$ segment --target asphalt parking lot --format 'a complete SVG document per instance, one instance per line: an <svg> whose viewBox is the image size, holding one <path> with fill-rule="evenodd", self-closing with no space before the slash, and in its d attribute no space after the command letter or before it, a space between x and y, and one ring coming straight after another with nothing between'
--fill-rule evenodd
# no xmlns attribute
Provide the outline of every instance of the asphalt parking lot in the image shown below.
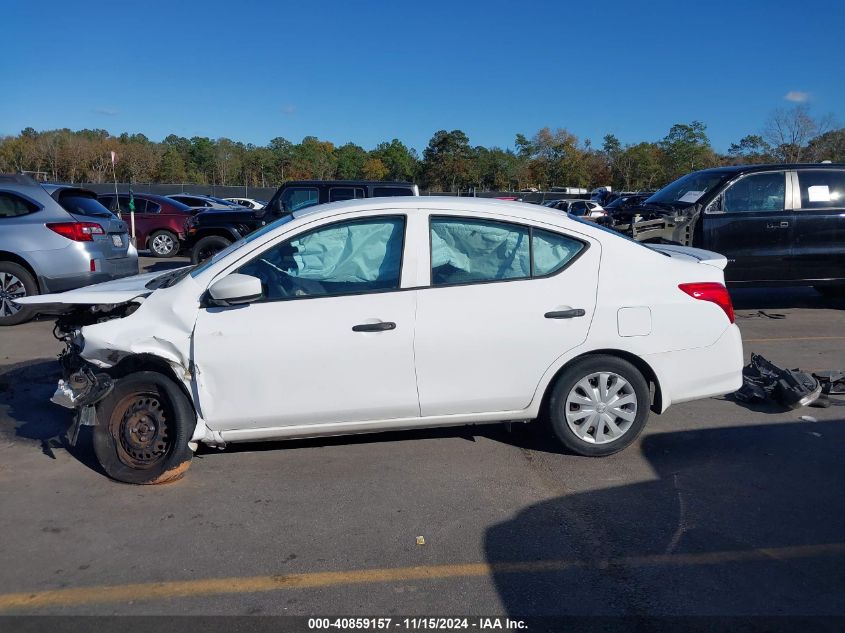
<svg viewBox="0 0 845 633"><path fill-rule="evenodd" d="M826 409L781 410L773 406L746 407L726 397L678 405L652 420L640 440L622 453L600 460L564 454L539 425L487 426L236 446L223 451L200 449L185 480L159 487L136 487L113 482L100 473L82 435L80 446L69 450L61 439L70 421L69 412L49 402L59 372L49 319L0 330L0 613L79 614L515 615L845 615L845 398ZM756 290L733 292L746 353L757 352L784 367L819 370L845 367L845 302L825 301L811 289ZM143 266L163 269L175 263L144 259Z"/></svg>

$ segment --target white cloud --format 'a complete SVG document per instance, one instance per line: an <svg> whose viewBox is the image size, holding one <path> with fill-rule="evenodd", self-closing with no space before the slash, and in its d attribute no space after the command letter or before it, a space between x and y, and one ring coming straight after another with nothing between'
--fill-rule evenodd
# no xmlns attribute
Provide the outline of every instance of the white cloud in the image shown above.
<svg viewBox="0 0 845 633"><path fill-rule="evenodd" d="M785 100L792 102L800 103L808 101L810 96L809 92L797 91L788 91L784 97Z"/></svg>
<svg viewBox="0 0 845 633"><path fill-rule="evenodd" d="M284 106L281 111L284 114L289 116L295 114L297 109L295 105L290 104L285 106Z"/></svg>
<svg viewBox="0 0 845 633"><path fill-rule="evenodd" d="M97 114L108 116L115 116L119 114L119 110L113 108L105 107L98 107L93 110Z"/></svg>

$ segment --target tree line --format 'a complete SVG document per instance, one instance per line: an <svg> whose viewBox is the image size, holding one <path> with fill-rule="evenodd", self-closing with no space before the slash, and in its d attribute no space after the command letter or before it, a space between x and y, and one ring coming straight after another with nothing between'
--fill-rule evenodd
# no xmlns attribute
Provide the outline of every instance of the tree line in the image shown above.
<svg viewBox="0 0 845 633"><path fill-rule="evenodd" d="M111 135L103 129L37 131L29 126L17 135L0 138L0 172L30 172L52 181L105 183L112 180L111 151L116 153L115 175L120 182L149 183L184 183L272 187L291 179L336 179L403 180L417 182L423 190L454 192L468 189L514 191L532 188L546 190L554 186L587 187L610 185L623 190L654 189L690 171L714 166L754 162L845 162L845 128L834 128L830 117L814 117L805 103L791 109L774 111L759 132L744 136L721 155L712 148L705 125L699 121L674 124L662 139L624 145L612 134L607 134L598 147L563 128L543 128L530 137L517 133L513 148L473 146L462 130L436 131L421 156L396 138L368 150L352 142L339 146L309 135L298 144L277 136L264 147L223 138L168 136L158 143L141 134Z"/></svg>

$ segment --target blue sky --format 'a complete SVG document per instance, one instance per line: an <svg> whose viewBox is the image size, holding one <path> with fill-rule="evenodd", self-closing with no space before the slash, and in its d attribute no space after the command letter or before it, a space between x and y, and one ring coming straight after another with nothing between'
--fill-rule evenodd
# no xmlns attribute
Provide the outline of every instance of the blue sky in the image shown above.
<svg viewBox="0 0 845 633"><path fill-rule="evenodd" d="M422 151L436 129L463 129L473 145L512 147L516 132L531 135L543 126L563 127L598 146L609 131L625 142L660 139L674 122L705 121L714 147L722 151L745 134L759 131L771 110L805 100L816 114L830 114L845 125L845 90L841 46L845 23L845 2L748 1L666 2L605 1L553 2L478 0L276 2L197 0L88 2L5 0L0 61L0 134L16 134L23 128L104 128L115 134L139 131L157 141L168 135L224 137L260 145L279 135L298 143L307 134L342 144L350 140L368 148L395 137Z"/></svg>

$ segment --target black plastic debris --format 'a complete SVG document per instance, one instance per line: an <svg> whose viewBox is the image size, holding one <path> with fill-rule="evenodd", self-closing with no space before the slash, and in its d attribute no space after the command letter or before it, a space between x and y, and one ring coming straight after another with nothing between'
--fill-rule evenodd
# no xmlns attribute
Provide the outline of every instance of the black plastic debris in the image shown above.
<svg viewBox="0 0 845 633"><path fill-rule="evenodd" d="M814 372L813 375L822 385L822 393L828 395L845 395L845 371L841 370L834 370L830 371L822 371Z"/></svg>
<svg viewBox="0 0 845 633"><path fill-rule="evenodd" d="M751 403L772 400L793 410L804 406L814 406L822 395L822 383L813 375L797 370L781 369L760 355L752 353L750 363L743 368L743 385L734 395L739 401ZM826 397L816 406L830 406Z"/></svg>

